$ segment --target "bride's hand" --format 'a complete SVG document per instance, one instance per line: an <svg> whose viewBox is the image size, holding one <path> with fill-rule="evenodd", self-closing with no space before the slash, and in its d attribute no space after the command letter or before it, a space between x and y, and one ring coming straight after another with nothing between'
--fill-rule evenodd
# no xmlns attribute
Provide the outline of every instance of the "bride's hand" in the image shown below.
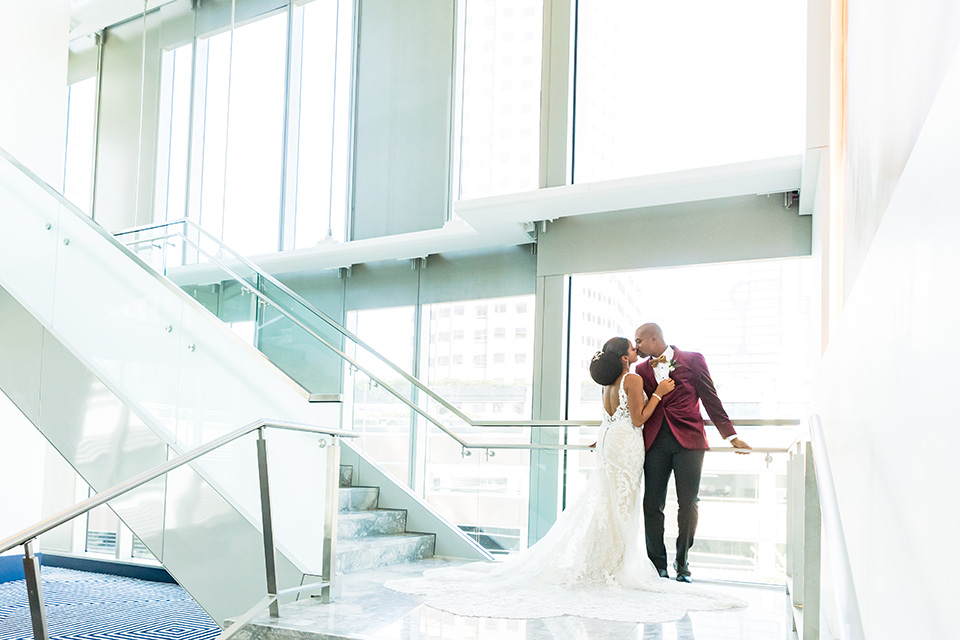
<svg viewBox="0 0 960 640"><path fill-rule="evenodd" d="M667 378L658 384L655 393L661 397L661 398L671 391L675 389L675 383L673 379Z"/></svg>

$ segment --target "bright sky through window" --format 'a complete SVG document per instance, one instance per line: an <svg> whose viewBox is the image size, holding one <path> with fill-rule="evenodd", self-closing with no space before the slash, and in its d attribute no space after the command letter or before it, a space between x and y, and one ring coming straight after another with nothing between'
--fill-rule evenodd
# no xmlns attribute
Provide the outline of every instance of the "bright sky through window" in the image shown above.
<svg viewBox="0 0 960 640"><path fill-rule="evenodd" d="M798 154L804 150L805 104L805 3L800 0L679 0L675 2L639 2L635 0L591 0L578 3L577 32L574 181L580 183L652 174Z"/></svg>

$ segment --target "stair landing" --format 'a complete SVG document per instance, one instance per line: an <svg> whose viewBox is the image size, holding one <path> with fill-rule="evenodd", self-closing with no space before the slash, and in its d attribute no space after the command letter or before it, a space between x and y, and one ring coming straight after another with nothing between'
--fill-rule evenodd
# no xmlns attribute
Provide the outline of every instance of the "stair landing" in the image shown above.
<svg viewBox="0 0 960 640"><path fill-rule="evenodd" d="M788 597L783 587L735 583L710 582L710 589L727 591L751 603L747 609L719 612L693 612L674 622L646 625L567 616L543 619L517 620L463 617L430 608L422 604L424 597L388 590L383 585L386 580L418 575L424 570L468 561L435 558L422 561L360 571L343 576L343 596L335 603L323 604L314 598L280 606L280 619L260 616L234 637L244 640L530 640L557 638L583 640L728 640L733 637L754 640L774 640L795 639L788 611Z"/></svg>

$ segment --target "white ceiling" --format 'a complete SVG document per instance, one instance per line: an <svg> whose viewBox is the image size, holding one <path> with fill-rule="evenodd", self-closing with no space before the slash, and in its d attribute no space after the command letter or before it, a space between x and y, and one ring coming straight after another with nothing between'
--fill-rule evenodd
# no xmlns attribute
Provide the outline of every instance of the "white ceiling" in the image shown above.
<svg viewBox="0 0 960 640"><path fill-rule="evenodd" d="M101 29L127 20L143 13L145 4L143 0L71 0L71 39L91 34ZM189 0L147 0L146 7L148 11L172 2L189 2Z"/></svg>

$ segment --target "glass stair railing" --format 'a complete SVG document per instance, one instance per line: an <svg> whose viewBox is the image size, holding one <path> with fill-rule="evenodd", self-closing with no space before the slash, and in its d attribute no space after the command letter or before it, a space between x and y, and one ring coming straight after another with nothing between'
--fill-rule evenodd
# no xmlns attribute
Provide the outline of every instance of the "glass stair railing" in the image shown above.
<svg viewBox="0 0 960 640"><path fill-rule="evenodd" d="M0 317L5 331L0 346L0 388L97 493L244 425L265 418L331 428L340 425L340 403L309 402L309 394L178 287L160 275L6 152L0 149ZM111 502L110 507L218 623L245 610L263 596L264 586L259 493L257 487L255 442L241 438L212 454ZM310 496L325 489L324 452L310 434L283 431L271 441L278 578L281 588L300 586L322 572L323 513Z"/></svg>
<svg viewBox="0 0 960 640"><path fill-rule="evenodd" d="M343 428L360 434L350 445L359 449L421 499L431 504L446 520L456 524L481 545L495 553L525 547L531 450L588 449L576 436L561 444L560 428L600 424L596 421L476 421L441 395L311 303L191 221L183 219L134 228L115 234L132 252L191 295L316 398L343 397ZM532 444L532 429L552 429L556 444Z"/></svg>

